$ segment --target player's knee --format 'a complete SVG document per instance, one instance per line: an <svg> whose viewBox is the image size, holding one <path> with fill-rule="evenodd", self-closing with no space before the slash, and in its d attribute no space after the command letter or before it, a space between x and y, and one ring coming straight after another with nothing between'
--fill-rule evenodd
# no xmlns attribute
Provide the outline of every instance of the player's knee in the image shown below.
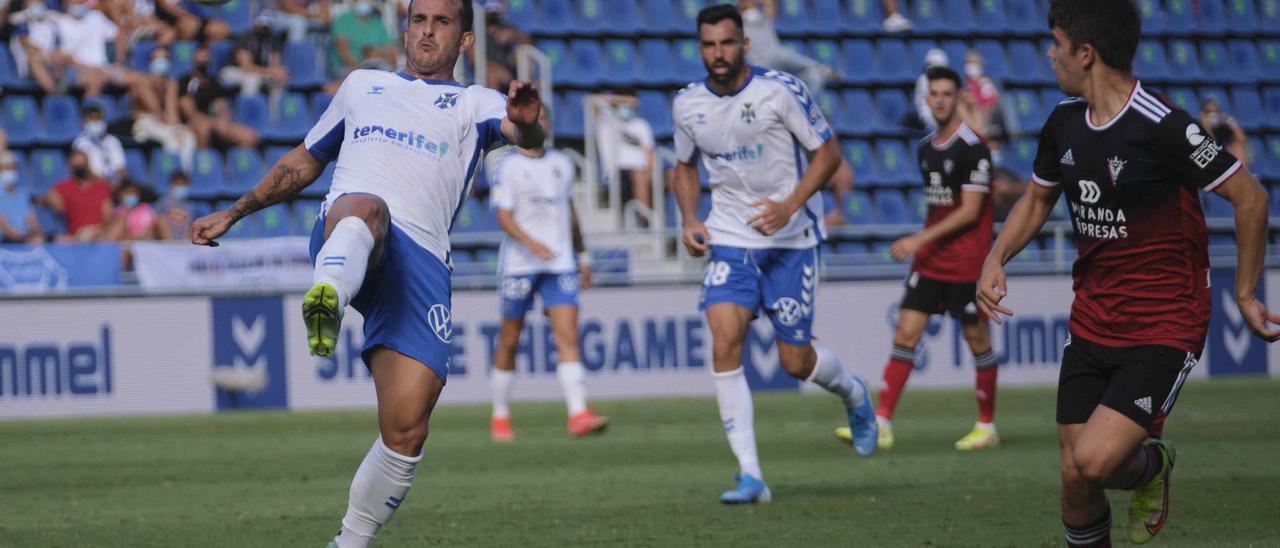
<svg viewBox="0 0 1280 548"><path fill-rule="evenodd" d="M813 362L817 360L813 353L812 347L808 346L793 348L786 348L780 345L779 350L779 362L781 366L790 376L798 378L807 378L812 372Z"/></svg>
<svg viewBox="0 0 1280 548"><path fill-rule="evenodd" d="M1073 450L1072 461L1076 473L1080 481L1093 484L1103 484L1113 473L1115 465L1111 460L1096 452L1077 447Z"/></svg>
<svg viewBox="0 0 1280 548"><path fill-rule="evenodd" d="M357 217L365 221L376 240L381 238L385 233L390 219L389 209L385 201L378 196L367 194L348 194L341 197L335 203L331 214L343 217Z"/></svg>
<svg viewBox="0 0 1280 548"><path fill-rule="evenodd" d="M726 337L713 337L713 357L718 360L732 357L736 355L740 354L742 342L741 339Z"/></svg>
<svg viewBox="0 0 1280 548"><path fill-rule="evenodd" d="M420 454L428 434L428 422L426 416L414 421L407 421L401 425L393 425L382 428L381 434L385 445L390 449L401 455L414 456Z"/></svg>

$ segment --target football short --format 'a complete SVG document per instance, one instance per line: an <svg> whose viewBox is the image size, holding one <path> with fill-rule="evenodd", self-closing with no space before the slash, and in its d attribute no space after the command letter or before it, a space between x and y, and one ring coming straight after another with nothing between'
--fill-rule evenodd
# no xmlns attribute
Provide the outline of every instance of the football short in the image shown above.
<svg viewBox="0 0 1280 548"><path fill-rule="evenodd" d="M812 337L811 328L814 309L814 297L818 282L818 249L747 249L712 245L703 288L700 311L714 304L729 303L736 304L758 315L762 312L768 316L774 328L776 340L795 345L806 345Z"/></svg>
<svg viewBox="0 0 1280 548"><path fill-rule="evenodd" d="M954 283L935 280L925 277L918 272L912 271L904 283L905 291L900 308L919 311L930 315L948 312L952 317L968 324L984 317L978 310L976 303L976 283Z"/></svg>
<svg viewBox="0 0 1280 548"><path fill-rule="evenodd" d="M417 243L391 222L380 262L368 272L359 292L349 304L363 315L365 339L361 355L367 367L373 350L379 347L386 347L422 363L431 369L443 383L447 381L449 365L453 352L451 341L451 270L439 259ZM324 242L324 217L315 222L310 242L310 254L313 264Z"/></svg>
<svg viewBox="0 0 1280 548"><path fill-rule="evenodd" d="M540 297L544 309L560 306L570 306L577 307L580 287L580 279L578 273L543 273L524 275L504 276L499 289L500 295L502 318L513 319L523 318L533 306L535 294Z"/></svg>
<svg viewBox="0 0 1280 548"><path fill-rule="evenodd" d="M1126 416L1155 436L1160 437L1165 419L1171 411L1182 387L1201 355L1166 346L1150 345L1121 348L1101 345L1071 334L1064 348L1057 399L1057 423L1062 424L1081 424L1086 422L1100 403Z"/></svg>

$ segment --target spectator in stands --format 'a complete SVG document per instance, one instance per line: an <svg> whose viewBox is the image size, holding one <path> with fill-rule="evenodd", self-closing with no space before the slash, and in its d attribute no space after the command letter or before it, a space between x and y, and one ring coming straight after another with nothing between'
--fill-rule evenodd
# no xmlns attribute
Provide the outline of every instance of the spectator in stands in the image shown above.
<svg viewBox="0 0 1280 548"><path fill-rule="evenodd" d="M394 41L379 13L371 0L358 0L352 9L334 19L330 31L334 47L329 56L330 73L336 78L341 78L356 68L379 68L385 70L395 69L396 63L396 50Z"/></svg>
<svg viewBox="0 0 1280 548"><path fill-rule="evenodd" d="M28 190L19 184L19 175L18 166L12 153L0 149L0 243L17 243L38 244L44 241L43 234L32 205L32 199Z"/></svg>
<svg viewBox="0 0 1280 548"><path fill-rule="evenodd" d="M1200 122L1217 144L1225 149L1241 162L1247 168L1246 134L1235 119L1222 111L1219 103L1214 99L1207 99L1202 102L1200 110Z"/></svg>
<svg viewBox="0 0 1280 548"><path fill-rule="evenodd" d="M506 90L516 75L516 51L521 45L533 43L531 38L506 22L503 17L506 10L505 4L498 0L487 0L484 5L486 19L487 57L486 86L492 89Z"/></svg>
<svg viewBox="0 0 1280 548"><path fill-rule="evenodd" d="M256 95L261 93L264 86L268 87L272 95L279 96L288 80L288 73L282 62L283 54L283 40L273 35L272 28L274 16L269 12L264 12L255 18L251 30L237 40L233 55L233 62L221 70L219 77L223 83L233 86L239 86L241 95Z"/></svg>
<svg viewBox="0 0 1280 548"><path fill-rule="evenodd" d="M102 239L112 241L162 240L170 239L168 225L150 204L155 198L154 193L149 189L126 179L120 186L116 193L118 205L103 229Z"/></svg>
<svg viewBox="0 0 1280 548"><path fill-rule="evenodd" d="M99 236L102 223L109 217L112 206L112 189L106 182L92 174L87 156L83 151L74 150L69 154L68 165L71 171L70 177L54 186L44 198L43 203L66 219L69 240L86 241L95 239Z"/></svg>
<svg viewBox="0 0 1280 548"><path fill-rule="evenodd" d="M303 42L311 30L325 30L329 28L330 22L329 2L306 0L264 0L263 5L263 13L270 13L271 17L269 21L273 32L285 34L287 40L291 42Z"/></svg>
<svg viewBox="0 0 1280 548"><path fill-rule="evenodd" d="M82 109L82 133L73 141L72 148L85 153L89 161L90 171L96 176L114 184L122 180L126 174L126 164L123 146L119 139L107 132L107 121L105 120L102 107L97 102L88 102Z"/></svg>
<svg viewBox="0 0 1280 548"><path fill-rule="evenodd" d="M616 177L625 183L622 188L629 189L630 199L651 208L653 204L652 193L652 180L655 140L651 124L637 113L638 99L632 94L614 95L601 94L590 97L590 104L599 105L602 101L606 108L596 108L597 131L601 163L608 167L607 177L611 179Z"/></svg>
<svg viewBox="0 0 1280 548"><path fill-rule="evenodd" d="M59 32L57 19L61 14L49 10L43 0L26 0L25 9L12 15L8 19L14 27L13 31L19 46L11 49L20 76L30 76L44 93L52 93L59 87L67 87L77 76L67 68L67 57L59 53L58 46L58 38Z"/></svg>
<svg viewBox="0 0 1280 548"><path fill-rule="evenodd" d="M78 75L76 82L83 87L85 96L97 97L109 83L132 90L143 80L143 74L125 67L124 60L128 58L129 36L123 33L99 10L91 8L87 0L68 0L67 5L67 16L57 17L59 49L65 65L73 67ZM116 61L113 65L108 56L108 48L114 44Z"/></svg>
<svg viewBox="0 0 1280 548"><path fill-rule="evenodd" d="M218 146L255 147L259 138L253 129L232 121L227 92L210 73L210 56L207 47L201 46L193 54L192 72L179 81L177 88L178 104L182 119L194 133L199 147L204 148Z"/></svg>
<svg viewBox="0 0 1280 548"><path fill-rule="evenodd" d="M922 129L929 133L937 130L937 123L933 117L932 110L927 103L929 81L925 73L931 67L946 67L950 63L948 55L943 49L933 48L928 51L924 59L924 69L917 79L914 92L913 100Z"/></svg>
<svg viewBox="0 0 1280 548"><path fill-rule="evenodd" d="M828 80L836 76L835 70L797 52L793 49L782 45L773 23L777 13L776 0L739 0L738 4L742 14L745 35L751 43L747 55L747 62L753 65L775 69L793 74L803 80L813 93L824 89Z"/></svg>
<svg viewBox="0 0 1280 548"><path fill-rule="evenodd" d="M999 133L1000 129L996 118L1000 94L998 86L990 77L985 74L984 62L980 53L975 50L969 50L965 55L964 72L966 80L960 106L963 118L972 130L987 139L991 139Z"/></svg>
<svg viewBox="0 0 1280 548"><path fill-rule="evenodd" d="M1014 172L1006 168L998 167L993 170L991 182L991 192L995 222L1003 222L1016 203L1024 193L1026 186L1026 182Z"/></svg>
<svg viewBox="0 0 1280 548"><path fill-rule="evenodd" d="M883 23L884 28L887 32L894 33L898 33L907 31L911 29L912 25L911 21L901 14L897 0L882 0L882 7L886 17Z"/></svg>
<svg viewBox="0 0 1280 548"><path fill-rule="evenodd" d="M170 176L167 193L158 205L171 238L181 240L189 240L190 236L193 217L190 199L190 179L184 171L174 171Z"/></svg>
<svg viewBox="0 0 1280 548"><path fill-rule="evenodd" d="M157 3L153 0L99 0L99 5L102 11L130 41L154 40L160 48L168 48L179 36L178 29L157 17ZM187 26L194 24L198 30L199 19L187 13ZM196 35L193 31L187 39L192 38ZM166 0L161 0L160 4L167 4Z"/></svg>
<svg viewBox="0 0 1280 548"><path fill-rule="evenodd" d="M156 47L151 53L146 86L153 101L131 101L126 131L139 143L156 142L166 151L178 155L183 161L183 165L190 166L196 146L195 134L191 129L182 124L179 101L179 82L169 77L171 65L169 49Z"/></svg>

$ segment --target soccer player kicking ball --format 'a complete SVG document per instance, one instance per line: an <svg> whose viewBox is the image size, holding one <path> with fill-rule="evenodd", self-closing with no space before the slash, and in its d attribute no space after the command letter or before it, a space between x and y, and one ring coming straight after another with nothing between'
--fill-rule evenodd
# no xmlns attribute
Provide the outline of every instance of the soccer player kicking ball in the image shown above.
<svg viewBox="0 0 1280 548"><path fill-rule="evenodd" d="M918 161L923 175L928 213L923 231L897 240L890 251L897 261L915 256L901 304L891 357L884 371L876 415L879 426L878 447L886 450L894 444L890 420L913 367L915 351L931 315L946 311L961 322L965 339L974 357L978 420L972 431L955 443L955 448L964 451L994 447L998 442L994 421L997 363L990 344L988 319L977 311L975 299L976 282L993 236L993 213L990 196L991 161L988 146L956 114L960 90L960 75L948 67L932 67L925 71L928 82L927 102L940 128L918 145ZM852 438L848 428L839 428L835 434L846 442Z"/></svg>
<svg viewBox="0 0 1280 548"><path fill-rule="evenodd" d="M754 437L752 398L741 365L744 338L752 320L760 309L772 320L781 367L793 377L809 380L837 396L846 409L858 455L866 457L875 451L876 425L865 382L846 373L831 350L810 344L818 275L817 246L823 235L821 200L814 195L840 163L838 143L803 83L790 74L746 66L744 59L749 43L744 39L741 15L732 5L719 5L702 10L697 17L700 52L709 77L685 88L674 98L673 113L677 156L676 189L684 223L684 244L694 257L710 253L701 302L712 334L715 387L723 426L740 467L736 487L720 496L723 503L769 502L771 495L763 480ZM699 156L711 178L713 208L705 226L695 216L700 188L695 162ZM806 171L801 146L813 153L812 167Z"/></svg>
<svg viewBox="0 0 1280 548"><path fill-rule="evenodd" d="M1003 266L1037 234L1061 193L1066 195L1077 237L1078 257L1073 268L1074 299L1059 380L1057 414L1061 459L1061 507L1069 546L1110 546L1111 515L1105 489L1132 490L1127 533L1133 543L1146 543L1164 527L1169 511L1170 474L1176 459L1173 443L1161 438L1162 427L1205 343L1211 309L1206 227L1196 190L1212 191L1234 204L1237 246L1236 303L1252 332L1268 341L1280 340L1280 330L1269 330L1267 322L1280 322L1254 295L1262 269L1267 223L1267 195L1236 159L1216 144L1193 118L1161 96L1146 91L1130 72L1141 30L1139 12L1131 0L1051 0L1048 19L1053 38L1049 53L1058 83L1068 95L1081 97L1061 102L1043 126L1034 166L1034 182L1012 211L983 268L978 287L980 308L997 321L1014 313L999 303L1008 294Z"/></svg>
<svg viewBox="0 0 1280 548"><path fill-rule="evenodd" d="M514 378L515 353L526 315L532 306L535 294L540 296L554 334L558 353L557 375L562 386L569 412L568 430L575 438L601 432L608 426L608 418L595 415L587 408L584 373L578 342L578 293L590 286L591 270L587 261L575 262L575 253L580 256L585 252L579 222L571 200L575 171L573 161L560 152L539 147L503 156L496 164L491 202L500 226L506 234L499 250L500 289L502 322L492 372L493 403L491 433L494 440L505 442L514 440L508 403ZM549 122L544 112L542 122L547 130Z"/></svg>
<svg viewBox="0 0 1280 548"><path fill-rule="evenodd" d="M451 80L458 54L474 42L472 2L464 0L419 0L411 2L403 44L408 63L402 73L360 69L349 74L324 114L302 144L279 161L262 181L230 208L195 221L192 243L210 246L237 221L255 210L286 200L314 181L329 161L338 161L332 188L323 205L311 240L315 285L304 295L303 312L311 354L332 357L344 309L349 303L364 315L365 344L361 356L373 374L378 403L379 436L355 473L341 530L329 545L342 548L367 546L404 500L418 468L432 410L446 382L451 351L449 231L468 192L477 164L488 150L508 142L527 148L542 146L544 132L538 121L541 105L534 87L526 83L513 83L507 97L479 86L463 87Z"/></svg>

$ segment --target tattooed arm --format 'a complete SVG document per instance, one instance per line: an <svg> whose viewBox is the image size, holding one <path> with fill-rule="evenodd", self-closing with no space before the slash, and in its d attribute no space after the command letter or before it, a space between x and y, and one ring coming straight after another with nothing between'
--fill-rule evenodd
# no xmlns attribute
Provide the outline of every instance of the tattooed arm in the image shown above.
<svg viewBox="0 0 1280 548"><path fill-rule="evenodd" d="M290 198L316 180L322 172L326 164L316 159L302 146L298 146L279 160L262 180L251 190L245 194L228 209L210 214L195 221L192 228L192 243L200 245L218 246L216 239L226 233L237 221L256 211Z"/></svg>

